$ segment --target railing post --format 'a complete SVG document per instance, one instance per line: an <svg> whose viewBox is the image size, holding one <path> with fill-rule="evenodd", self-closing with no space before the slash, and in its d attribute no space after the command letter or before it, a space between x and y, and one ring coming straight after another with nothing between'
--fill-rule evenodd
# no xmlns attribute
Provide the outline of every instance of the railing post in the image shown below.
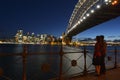
<svg viewBox="0 0 120 80"><path fill-rule="evenodd" d="M63 54L63 50L62 45L61 43L60 53L59 51L60 59L60 67L59 76L59 80L62 80L62 72L63 60L62 61Z"/></svg>
<svg viewBox="0 0 120 80"><path fill-rule="evenodd" d="M24 50L22 54L23 62L23 71L22 80L27 80L26 71L26 67L27 59L26 61L27 57L27 46L25 45L23 45L23 50Z"/></svg>
<svg viewBox="0 0 120 80"><path fill-rule="evenodd" d="M117 49L115 45L115 52L114 50L115 55L115 59L114 68L117 68Z"/></svg>
<svg viewBox="0 0 120 80"><path fill-rule="evenodd" d="M84 70L83 74L86 75L87 73L86 61L86 47L84 45Z"/></svg>

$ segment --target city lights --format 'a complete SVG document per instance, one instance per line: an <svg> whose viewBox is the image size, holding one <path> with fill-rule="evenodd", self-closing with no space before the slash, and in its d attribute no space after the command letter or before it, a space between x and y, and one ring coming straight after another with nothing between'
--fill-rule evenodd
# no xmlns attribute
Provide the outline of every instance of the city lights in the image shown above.
<svg viewBox="0 0 120 80"><path fill-rule="evenodd" d="M118 2L119 1L115 0L112 2L112 5L116 5Z"/></svg>
<svg viewBox="0 0 120 80"><path fill-rule="evenodd" d="M81 23L83 20L84 19L80 19Z"/></svg>
<svg viewBox="0 0 120 80"><path fill-rule="evenodd" d="M103 1L108 2L110 0L105 0Z"/></svg>
<svg viewBox="0 0 120 80"><path fill-rule="evenodd" d="M111 3L113 1L111 0L104 0L105 3L109 3L107 2Z"/></svg>
<svg viewBox="0 0 120 80"><path fill-rule="evenodd" d="M78 24L80 24L80 21L78 21Z"/></svg>
<svg viewBox="0 0 120 80"><path fill-rule="evenodd" d="M109 3L113 2L111 1L113 0L109 0Z"/></svg>
<svg viewBox="0 0 120 80"><path fill-rule="evenodd" d="M37 34L36 36L34 32L30 34L29 33L25 34L24 35L23 30L18 30L15 36L15 42L18 43L31 43L35 44L36 43L41 44L48 43L48 44L55 41L56 40L58 39L52 35L46 34Z"/></svg>

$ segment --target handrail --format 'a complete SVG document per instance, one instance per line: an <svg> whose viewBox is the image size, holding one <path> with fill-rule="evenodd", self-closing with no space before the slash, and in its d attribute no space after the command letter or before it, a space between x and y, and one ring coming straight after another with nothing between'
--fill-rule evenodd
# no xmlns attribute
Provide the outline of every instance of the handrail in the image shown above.
<svg viewBox="0 0 120 80"><path fill-rule="evenodd" d="M60 56L60 60L59 67L60 65L59 70L59 80L63 80L61 79L64 78L65 75L63 75L71 69L71 67L75 67L76 66L82 70L83 70L83 75L88 75L86 74L90 71L88 69L93 65L91 64L87 65L87 60L88 56L92 61L92 57L88 54L89 52L85 46L83 49L84 50L73 52L65 52L64 53L63 48L62 46L59 53L57 52L52 52L52 55L59 55ZM43 55L50 54L49 52L45 52L35 53L28 53L28 50L26 46L24 46L23 49L23 53L13 53L9 54L5 53L0 54L0 57L11 56L22 56L23 70L23 76L22 80L27 80L27 75L26 71L27 67L26 68L27 62L27 56L39 55ZM114 50L110 50L107 52L111 51L109 52L114 52L114 58L115 56L114 61L114 67L112 68L117 68L118 66L117 57L119 51L120 53L120 50L117 49L115 45ZM71 66L66 70L67 71L63 73L63 58L68 58L69 61L71 62ZM76 53L83 54L76 59L69 59L69 58L70 57L65 57L66 54L71 54L74 53L72 54ZM79 61L82 57L84 60L84 68L82 68L82 67L78 65L78 59Z"/></svg>

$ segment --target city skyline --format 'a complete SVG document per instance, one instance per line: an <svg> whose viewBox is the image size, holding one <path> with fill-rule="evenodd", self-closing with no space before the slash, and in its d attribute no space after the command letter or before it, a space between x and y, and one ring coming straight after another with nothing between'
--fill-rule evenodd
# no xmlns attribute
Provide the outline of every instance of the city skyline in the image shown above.
<svg viewBox="0 0 120 80"><path fill-rule="evenodd" d="M62 32L64 32L66 28L70 17L74 8L74 7L78 0L71 1L67 0L47 0L43 1L39 0L7 0L3 0L1 1L0 2L0 11L1 9L0 18L0 26L1 28L0 33L1 37L2 35L6 36L11 34L13 36L16 32L17 30L21 29L25 31L26 32L34 32L35 34L39 33L44 34L49 34L57 36L61 36L62 34Z"/></svg>
<svg viewBox="0 0 120 80"><path fill-rule="evenodd" d="M61 36L64 31L66 30L70 17L75 6L78 1L79 0L58 0L60 1L52 0L53 1L47 0L43 1L37 0L14 0L8 1L10 0L3 0L5 1L0 1L0 11L1 9L0 18L0 26L1 28L0 33L0 37L14 36L17 30L21 29L25 31L25 33L30 32L32 33L33 32L36 34L48 34L53 35L57 37ZM119 28L120 22L120 17L117 18L112 20L96 26L85 31L73 37L80 38L87 38L85 37L91 38L95 38L95 36L100 35L105 35L105 39L109 39L120 38L119 32L120 26Z"/></svg>

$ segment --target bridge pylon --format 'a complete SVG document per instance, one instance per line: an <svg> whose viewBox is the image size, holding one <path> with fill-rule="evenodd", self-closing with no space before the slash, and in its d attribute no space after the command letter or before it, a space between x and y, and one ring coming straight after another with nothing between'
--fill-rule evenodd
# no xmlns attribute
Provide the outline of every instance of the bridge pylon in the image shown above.
<svg viewBox="0 0 120 80"><path fill-rule="evenodd" d="M66 45L69 45L71 43L72 37L73 36L65 36L65 33L63 33L62 36L62 43Z"/></svg>

